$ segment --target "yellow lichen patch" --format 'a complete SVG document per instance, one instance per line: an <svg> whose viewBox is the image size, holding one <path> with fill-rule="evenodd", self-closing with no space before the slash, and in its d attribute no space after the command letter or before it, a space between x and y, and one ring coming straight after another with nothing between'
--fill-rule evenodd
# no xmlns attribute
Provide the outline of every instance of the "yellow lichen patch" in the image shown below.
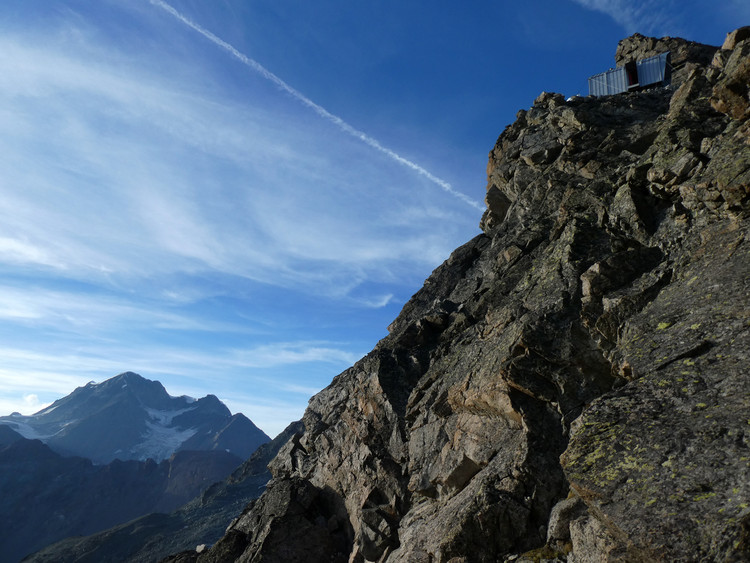
<svg viewBox="0 0 750 563"><path fill-rule="evenodd" d="M526 552L521 557L522 559L528 561L537 562L554 560L558 560L560 556L566 555L566 551L558 551L546 545L543 547Z"/></svg>
<svg viewBox="0 0 750 563"><path fill-rule="evenodd" d="M697 330L701 325L701 323L694 323L696 324L692 324L690 327L691 330Z"/></svg>
<svg viewBox="0 0 750 563"><path fill-rule="evenodd" d="M591 466L595 464L599 460L606 457L607 453L604 450L602 446L598 446L596 449L585 456L584 461L587 465Z"/></svg>
<svg viewBox="0 0 750 563"><path fill-rule="evenodd" d="M657 330L663 330L671 326L674 323L668 322L660 322L657 326Z"/></svg>

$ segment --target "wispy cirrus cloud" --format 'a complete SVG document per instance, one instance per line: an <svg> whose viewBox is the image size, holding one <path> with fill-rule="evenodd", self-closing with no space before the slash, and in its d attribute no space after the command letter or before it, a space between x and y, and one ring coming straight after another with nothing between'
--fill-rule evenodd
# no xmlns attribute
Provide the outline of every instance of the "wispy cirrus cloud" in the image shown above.
<svg viewBox="0 0 750 563"><path fill-rule="evenodd" d="M127 66L113 66L85 57L89 53L39 47L8 35L0 41L0 97L7 111L0 112L0 129L7 133L0 145L7 167L0 189L5 197L0 202L0 254L6 261L52 268L71 275L104 275L121 272L150 276L177 271L210 270L278 285L327 291L325 287L346 288L354 281L413 264L414 258L431 261L449 251L453 243L430 232L430 214L416 211L435 198L425 181L367 152L367 148L332 132L332 125L315 125L287 110L275 114L227 101L207 100L189 90L175 91L168 80ZM394 209L412 210L412 223L391 223L386 216ZM449 195L442 205L443 213L451 208Z"/></svg>
<svg viewBox="0 0 750 563"><path fill-rule="evenodd" d="M0 8L0 207L0 359L0 398L0 412L38 407L91 380L100 381L128 369L162 381L170 392L232 397L235 410L243 410L264 428L262 416L248 410L302 414L306 397L352 363L384 332L396 303L412 294L429 272L455 248L477 232L479 210L458 200L449 184L415 163L423 158L404 159L352 127L247 68L191 31L147 3L60 4L60 11L40 2L28 12L14 11L18 3ZM272 397L289 392L293 395L274 411ZM373 318L376 329L361 328ZM430 154L429 146L413 153Z"/></svg>
<svg viewBox="0 0 750 563"><path fill-rule="evenodd" d="M369 135L357 129L338 116L333 114L300 92L256 61L239 52L236 48L190 19L163 0L150 0L152 4L164 10L177 20L186 25L240 61L248 67L311 110L324 119L330 122L347 134L357 139L396 162L412 170L438 186L446 192L466 204L480 211L484 211L484 205L457 190L446 181L436 176L420 165L406 158L385 146Z"/></svg>
<svg viewBox="0 0 750 563"><path fill-rule="evenodd" d="M111 376L126 370L138 371L147 378L160 380L171 394L199 397L211 392L226 402L233 412L244 412L269 433L278 432L291 421L301 417L309 397L329 382L331 373L338 373L358 359L359 355L329 342L301 341L259 345L243 349L209 349L188 351L182 348L156 344L135 349L112 343L108 346L79 346L73 350L65 350L63 343L58 343L59 350L42 351L17 347L0 347L3 365L0 369L0 415L15 411L30 415L89 381L102 381L102 373ZM256 390L253 394L242 390L249 387ZM271 373L284 374L271 377Z"/></svg>
<svg viewBox="0 0 750 563"><path fill-rule="evenodd" d="M639 32L647 35L651 34L658 35L666 34L667 30L674 30L680 27L679 17L680 12L678 3L674 0L572 0L586 8L600 12L609 16L629 33Z"/></svg>
<svg viewBox="0 0 750 563"><path fill-rule="evenodd" d="M77 371L98 375L84 380L101 379L101 373L113 375L129 369L123 365L123 358L133 365L150 364L152 374L177 374L196 379L209 377L217 381L231 381L237 368L246 370L247 377L256 377L267 382L264 370L306 364L327 364L343 370L362 356L330 342L300 341L257 345L242 349L223 349L221 354L215 350L188 350L161 344L143 347L137 350L126 348L113 342L107 348L81 345L66 352L51 349L47 352L17 347L0 347L0 353L6 365L0 370L2 377L0 386L28 390L30 373L37 382L40 375L46 383L57 382L61 376L63 383L54 385L55 389L66 390L70 380L81 380L80 376L72 379L64 373ZM277 381L275 385L281 387L295 383L292 381Z"/></svg>
<svg viewBox="0 0 750 563"><path fill-rule="evenodd" d="M206 318L197 318L170 304L149 299L126 298L121 295L109 293L97 293L93 287L84 287L76 291L45 287L41 285L16 285L0 284L0 322L12 322L36 328L53 329L61 333L89 334L93 332L105 338L127 326L139 325L144 329L160 329L172 331L219 332L252 333L249 323L240 324Z"/></svg>
<svg viewBox="0 0 750 563"><path fill-rule="evenodd" d="M324 342L304 341L300 342L284 342L257 346L247 349L233 350L225 361L244 367L255 368L264 368L313 362L331 363L340 366L349 366L359 359L362 354L358 354L336 347Z"/></svg>

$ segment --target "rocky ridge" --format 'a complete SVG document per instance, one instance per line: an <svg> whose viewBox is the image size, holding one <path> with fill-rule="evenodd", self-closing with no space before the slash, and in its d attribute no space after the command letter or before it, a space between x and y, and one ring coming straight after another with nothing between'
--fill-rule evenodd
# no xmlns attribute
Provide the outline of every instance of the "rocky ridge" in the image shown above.
<svg viewBox="0 0 750 563"><path fill-rule="evenodd" d="M264 494L248 506L210 551L180 553L172 561L406 561L415 562L576 561L741 561L750 559L750 309L750 120L750 29L730 33L722 49L671 38L630 37L621 43L617 57L645 56L669 49L680 66L672 87L599 98L571 98L545 92L504 131L490 154L483 233L454 252L407 304L376 348L312 399L303 419L304 431L293 436L270 465L273 478Z"/></svg>

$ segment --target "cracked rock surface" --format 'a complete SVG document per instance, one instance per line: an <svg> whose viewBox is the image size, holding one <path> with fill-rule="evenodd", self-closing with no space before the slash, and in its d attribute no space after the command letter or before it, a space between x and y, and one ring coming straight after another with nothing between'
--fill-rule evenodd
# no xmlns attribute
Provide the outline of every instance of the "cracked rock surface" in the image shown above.
<svg viewBox="0 0 750 563"><path fill-rule="evenodd" d="M750 559L750 247L750 149L748 111L748 34L740 30L720 49L673 39L627 38L617 54L645 56L671 48L682 67L672 87L599 98L565 98L545 92L502 133L490 155L483 233L455 251L406 305L376 348L312 399L303 419L304 429L285 445L270 466L274 478L265 493L237 518L224 538L206 552L180 555L180 561L407 561L412 562L579 561L741 561Z"/></svg>

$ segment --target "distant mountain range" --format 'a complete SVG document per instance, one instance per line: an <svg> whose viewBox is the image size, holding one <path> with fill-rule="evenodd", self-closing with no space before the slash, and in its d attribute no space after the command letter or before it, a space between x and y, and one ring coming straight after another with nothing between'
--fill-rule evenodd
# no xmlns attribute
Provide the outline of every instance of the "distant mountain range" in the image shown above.
<svg viewBox="0 0 750 563"><path fill-rule="evenodd" d="M254 454L223 481L213 484L192 500L171 513L152 513L85 537L68 537L43 549L24 559L24 563L57 563L74 561L80 563L125 562L156 562L178 552L193 550L200 545L211 545L221 538L229 524L255 499L263 492L271 476L267 466L289 439L300 434L304 428L300 421L293 423L270 442L258 448Z"/></svg>
<svg viewBox="0 0 750 563"><path fill-rule="evenodd" d="M271 439L242 414L232 415L226 406L212 394L197 400L186 396L171 397L159 381L151 381L131 372L126 372L98 384L93 382L78 388L69 395L56 401L49 407L31 416L15 414L0 417L0 424L6 425L25 438L40 440L61 455L73 455L87 458L98 464L106 464L116 459L144 461L149 458L158 462L168 458L177 451L225 451L245 460L262 444Z"/></svg>
<svg viewBox="0 0 750 563"><path fill-rule="evenodd" d="M159 382L149 380L129 371L99 384L89 383L32 416L14 415L0 417L0 546L3 561L14 561L51 543L70 536L88 535L152 512L169 512L189 501L210 485L226 478L261 445L271 439L242 414L233 415L213 394L200 399L170 396Z"/></svg>

